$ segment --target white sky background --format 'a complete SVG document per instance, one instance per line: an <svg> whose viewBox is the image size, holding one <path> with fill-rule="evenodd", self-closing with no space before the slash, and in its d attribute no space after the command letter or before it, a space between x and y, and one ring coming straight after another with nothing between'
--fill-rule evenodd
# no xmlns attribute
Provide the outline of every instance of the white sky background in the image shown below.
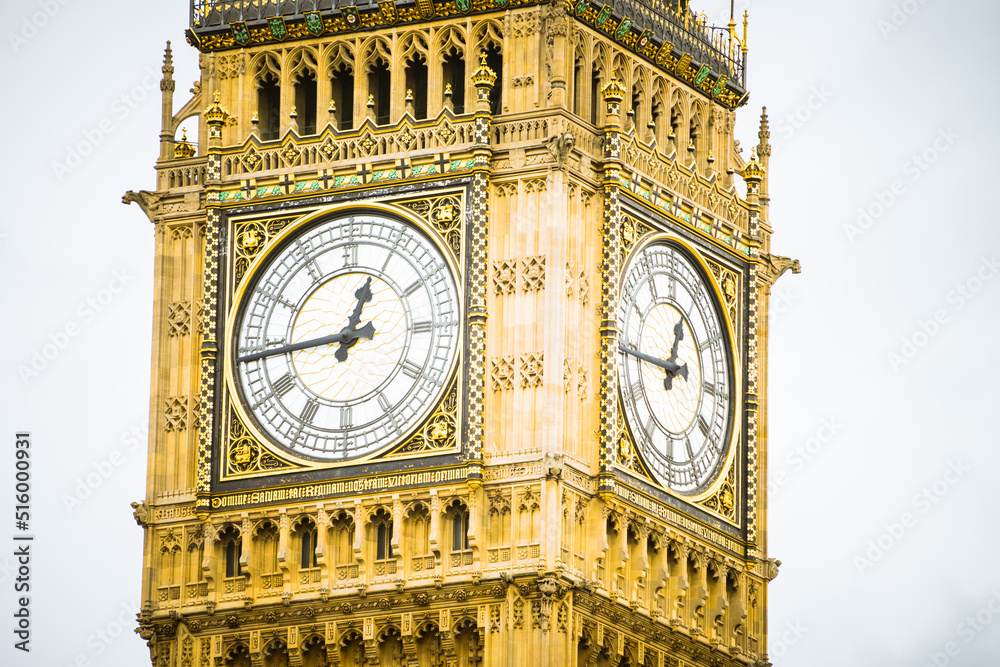
<svg viewBox="0 0 1000 667"><path fill-rule="evenodd" d="M993 665L999 653L1000 612L1000 533L995 515L999 451L996 431L1000 265L1000 239L990 186L995 183L997 38L1000 5L982 0L851 0L837 3L741 1L736 11L750 7L749 104L739 114L738 131L746 152L755 142L760 105L768 105L772 135L770 186L774 252L802 260L802 275L786 274L775 286L770 338L770 553L785 564L770 587L771 659L776 665ZM152 228L139 208L118 203L125 190L152 188L160 119L158 80L164 41L174 41L178 108L197 74L197 54L182 40L189 7L181 2L5 2L0 22L4 206L0 218L0 281L4 316L0 429L0 664L41 666L149 664L145 643L132 633L140 592L141 535L128 503L144 497L149 384L153 251ZM33 432L32 654L13 651L13 434L22 428ZM17 370L69 327L73 333L36 376L22 381ZM702 0L695 5L725 24L729 2ZM80 144L88 153L59 174L53 166ZM903 355L904 338L916 346L910 358L893 366L889 354ZM871 222L858 226L859 208L872 210Z"/></svg>

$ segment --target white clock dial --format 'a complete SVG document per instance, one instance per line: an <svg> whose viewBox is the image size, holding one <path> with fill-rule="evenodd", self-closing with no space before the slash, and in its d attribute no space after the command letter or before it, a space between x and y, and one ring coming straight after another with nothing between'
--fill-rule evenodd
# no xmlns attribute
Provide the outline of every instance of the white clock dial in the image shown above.
<svg viewBox="0 0 1000 667"><path fill-rule="evenodd" d="M631 264L623 279L619 311L619 379L626 422L643 457L660 481L674 491L693 494L702 491L716 476L727 453L727 445L732 426L733 378L725 326L707 279L683 250L664 241L643 247Z"/></svg>
<svg viewBox="0 0 1000 667"><path fill-rule="evenodd" d="M460 338L460 309L455 277L442 252L426 235L409 224L380 213L357 213L321 221L292 237L252 275L233 332L236 389L248 414L274 443L298 455L321 460L348 460L364 457L406 437L423 420L438 401L457 360Z"/></svg>

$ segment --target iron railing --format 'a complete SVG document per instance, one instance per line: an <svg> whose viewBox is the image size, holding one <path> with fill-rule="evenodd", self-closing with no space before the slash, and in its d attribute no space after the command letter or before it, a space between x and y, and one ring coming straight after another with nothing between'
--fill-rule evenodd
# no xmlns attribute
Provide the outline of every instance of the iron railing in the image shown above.
<svg viewBox="0 0 1000 667"><path fill-rule="evenodd" d="M690 53L694 61L710 65L714 71L727 73L729 80L745 88L745 59L741 43L730 33L729 28L709 26L691 10L679 8L677 0L613 0L613 16L632 18L634 27L641 32L647 29L651 30L654 41L672 43L677 51Z"/></svg>
<svg viewBox="0 0 1000 667"><path fill-rule="evenodd" d="M677 0L610 0L615 19L630 18L638 31L651 30L654 41L672 43L677 51L689 53L696 62L710 65L714 71L726 73L730 81L745 88L745 59L741 44L727 28L708 26L691 10L682 8ZM343 6L355 6L362 10L376 8L378 0L191 0L190 25L195 32L220 30L231 23L264 21L269 18L279 16L294 20L311 11L331 12ZM416 0L397 0L397 6L412 6Z"/></svg>

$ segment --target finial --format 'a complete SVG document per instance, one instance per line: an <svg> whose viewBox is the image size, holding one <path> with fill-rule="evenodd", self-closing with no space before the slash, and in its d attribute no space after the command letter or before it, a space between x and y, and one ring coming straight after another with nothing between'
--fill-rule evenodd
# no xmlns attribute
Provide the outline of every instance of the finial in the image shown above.
<svg viewBox="0 0 1000 667"><path fill-rule="evenodd" d="M689 145L687 150L691 153L695 153L696 149L693 139L689 140Z"/></svg>
<svg viewBox="0 0 1000 667"><path fill-rule="evenodd" d="M252 114L251 121L252 125L255 127L258 125L259 121L258 113L255 109Z"/></svg>
<svg viewBox="0 0 1000 667"><path fill-rule="evenodd" d="M297 118L297 114L295 105L293 105L291 109L291 111L289 115L290 119L294 119Z"/></svg>
<svg viewBox="0 0 1000 667"><path fill-rule="evenodd" d="M186 135L186 128L182 128L182 140L174 147L174 158L186 158L193 157L196 152L194 148L188 141Z"/></svg>
<svg viewBox="0 0 1000 667"><path fill-rule="evenodd" d="M485 50L481 52L479 67L472 74L471 79L474 85L478 88L491 88L496 81L497 75L487 64L487 54Z"/></svg>
<svg viewBox="0 0 1000 667"><path fill-rule="evenodd" d="M367 104L368 107L373 108L375 105L374 101L373 94L369 94Z"/></svg>
<svg viewBox="0 0 1000 667"><path fill-rule="evenodd" d="M413 100L413 93L412 89L407 89L406 92L405 101L408 102L412 102ZM446 90L446 95L447 93L447 88Z"/></svg>
<svg viewBox="0 0 1000 667"><path fill-rule="evenodd" d="M335 113L337 109L336 110L336 105L334 100L331 100L328 107L328 112L331 113Z"/></svg>
<svg viewBox="0 0 1000 667"><path fill-rule="evenodd" d="M624 97L625 92L620 81L612 77L602 90L602 96L606 102L621 102Z"/></svg>
<svg viewBox="0 0 1000 667"><path fill-rule="evenodd" d="M205 111L204 116L205 120L210 124L222 124L228 119L229 115L227 111L220 106L220 91L216 90L213 96L213 104Z"/></svg>
<svg viewBox="0 0 1000 667"><path fill-rule="evenodd" d="M453 95L453 92L451 83L447 83L445 88L444 95L449 96Z"/></svg>
<svg viewBox="0 0 1000 667"><path fill-rule="evenodd" d="M742 174L744 179L748 183L760 183L763 179L765 173L762 167L757 160L757 153L756 148L752 149L750 162L745 166Z"/></svg>
<svg viewBox="0 0 1000 667"><path fill-rule="evenodd" d="M169 40L166 42L166 46L164 54L164 73L167 73L169 67L169 72L173 73L172 62L172 52L171 43Z"/></svg>

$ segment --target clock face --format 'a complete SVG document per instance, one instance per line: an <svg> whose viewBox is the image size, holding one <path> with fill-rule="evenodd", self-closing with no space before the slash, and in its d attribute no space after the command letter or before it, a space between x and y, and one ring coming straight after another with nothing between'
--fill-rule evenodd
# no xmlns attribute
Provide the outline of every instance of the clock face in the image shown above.
<svg viewBox="0 0 1000 667"><path fill-rule="evenodd" d="M687 254L675 246L657 241L643 248L632 262L623 280L619 310L619 378L626 423L651 470L665 486L677 492L693 494L703 490L715 477L726 457L728 439L732 427L733 381L726 328L718 310L713 290Z"/></svg>
<svg viewBox="0 0 1000 667"><path fill-rule="evenodd" d="M460 308L454 273L439 248L417 228L381 213L367 212L328 218L294 235L251 276L232 330L235 389L246 412L270 441L299 456L336 462L364 457L402 439L424 420L440 398L457 359L460 330Z"/></svg>

